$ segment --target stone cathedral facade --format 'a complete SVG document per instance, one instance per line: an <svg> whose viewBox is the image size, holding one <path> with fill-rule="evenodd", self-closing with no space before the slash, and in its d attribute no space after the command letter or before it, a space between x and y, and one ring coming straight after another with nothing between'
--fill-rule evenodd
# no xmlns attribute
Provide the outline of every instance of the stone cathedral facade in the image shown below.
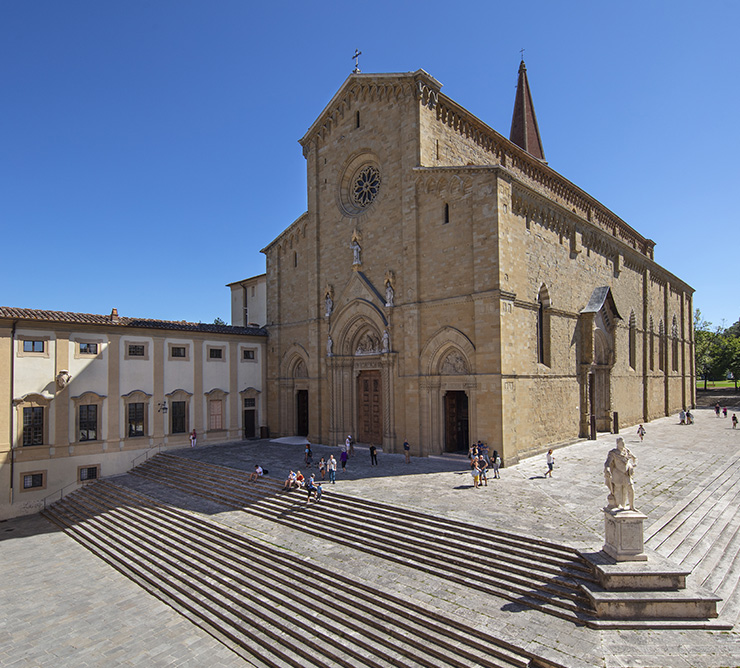
<svg viewBox="0 0 740 668"><path fill-rule="evenodd" d="M417 456L460 450L479 438L501 453L506 464L560 442L615 428L615 412L622 427L645 421L694 405L692 288L654 262L654 244L589 195L548 166L545 159L523 62L509 140L441 93L441 84L427 73L351 74L300 141L307 163L308 209L265 249L268 347L265 384L270 435L306 435L312 441L335 444L351 433L358 442L379 444L387 451L399 451L406 438Z"/></svg>

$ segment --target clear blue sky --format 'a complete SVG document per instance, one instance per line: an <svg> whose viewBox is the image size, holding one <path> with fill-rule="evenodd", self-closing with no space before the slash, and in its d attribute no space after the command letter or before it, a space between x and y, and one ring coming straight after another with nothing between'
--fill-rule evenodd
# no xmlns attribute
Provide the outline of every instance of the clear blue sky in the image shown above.
<svg viewBox="0 0 740 668"><path fill-rule="evenodd" d="M443 92L508 137L519 59L523 47L546 156L551 167L591 194L644 235L656 241L656 261L696 288L695 304L709 321L729 325L740 317L736 251L739 179L738 2L659 2L441 2L249 2L245 0L63 0L1 0L0 5L0 215L3 255L0 265L0 305L98 313L117 307L120 315L209 322L217 316L229 321L229 293L224 284L264 272L264 257L259 251L306 209L305 162L297 142L351 71L354 48L360 48L362 72L403 72L423 68L444 84Z"/></svg>

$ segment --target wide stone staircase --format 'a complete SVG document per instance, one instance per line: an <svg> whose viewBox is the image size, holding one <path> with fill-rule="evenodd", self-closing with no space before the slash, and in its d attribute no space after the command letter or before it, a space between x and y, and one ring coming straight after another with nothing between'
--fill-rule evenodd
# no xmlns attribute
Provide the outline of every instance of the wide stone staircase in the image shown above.
<svg viewBox="0 0 740 668"><path fill-rule="evenodd" d="M499 531L336 493L327 485L321 503L307 507L305 492L282 492L282 481L266 478L250 483L246 472L162 453L130 472L136 476L192 494L323 539L341 544L379 558L389 560L467 586L477 586L471 579L471 572L485 574L487 591L502 598L581 624L594 623L594 610L580 585L587 583L593 586L596 581L589 565L571 548L535 539Z"/></svg>
<svg viewBox="0 0 740 668"><path fill-rule="evenodd" d="M398 667L422 668L483 666L489 668L557 667L555 663L543 661L464 622L344 576L198 515L162 504L149 497L108 481L98 481L70 495L46 510L44 515L101 558L216 637L250 664L259 668L303 668L316 665L323 668ZM561 581L562 571L572 568L565 557L546 545L533 546L546 561L539 565L552 571L552 581ZM164 457L145 466L147 476L169 469L172 476L178 469L178 458ZM268 512L271 507L264 496L272 487L271 483L253 484L267 505L257 512ZM209 482L224 501L229 497L224 479ZM527 562L513 543L508 549L512 564ZM485 537L470 541L480 555L488 554ZM196 475L201 481L197 487L205 495L209 484L202 479L208 468L198 467ZM432 542L445 535L444 526L430 527ZM454 544L455 527L447 527L446 543ZM242 477L235 472L233 489L246 486ZM412 535L412 519L399 516L409 527L403 530ZM335 498L330 505L350 504L347 498ZM185 475L179 474L177 484L190 485ZM430 569L441 569L442 559ZM292 494L284 503L296 503Z"/></svg>
<svg viewBox="0 0 740 668"><path fill-rule="evenodd" d="M718 606L719 618L731 626L740 620L740 483L740 455L710 461L703 467L698 466L684 473L690 477L692 484L686 486L690 490L672 503L658 509L657 518L645 527L645 546L690 571L695 583L713 592L722 599ZM673 481L667 479L665 485L670 485Z"/></svg>

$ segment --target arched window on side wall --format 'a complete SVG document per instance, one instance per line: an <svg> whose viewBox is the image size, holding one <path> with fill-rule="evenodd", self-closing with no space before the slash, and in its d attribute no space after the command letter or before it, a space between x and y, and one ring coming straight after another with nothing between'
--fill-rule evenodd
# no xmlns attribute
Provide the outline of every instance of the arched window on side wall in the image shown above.
<svg viewBox="0 0 740 668"><path fill-rule="evenodd" d="M664 324L662 318L659 323L659 332L658 336L659 338L658 363L658 367L660 371L665 371L665 329Z"/></svg>
<svg viewBox="0 0 740 668"><path fill-rule="evenodd" d="M629 335L628 339L629 355L629 367L636 370L636 318L634 312L632 310L629 321Z"/></svg>
<svg viewBox="0 0 740 668"><path fill-rule="evenodd" d="M655 353L654 344L655 338L654 329L654 325L652 315L650 318L649 343L649 368L651 371L654 370L654 351Z"/></svg>
<svg viewBox="0 0 740 668"><path fill-rule="evenodd" d="M546 366L551 366L550 325L550 311L551 303L548 290L545 285L542 285L537 296L537 330L536 334L537 352L537 362Z"/></svg>
<svg viewBox="0 0 740 668"><path fill-rule="evenodd" d="M672 332L671 336L672 340L672 362L671 367L673 371L678 371L679 367L679 344L678 327L676 317L674 314L672 325Z"/></svg>

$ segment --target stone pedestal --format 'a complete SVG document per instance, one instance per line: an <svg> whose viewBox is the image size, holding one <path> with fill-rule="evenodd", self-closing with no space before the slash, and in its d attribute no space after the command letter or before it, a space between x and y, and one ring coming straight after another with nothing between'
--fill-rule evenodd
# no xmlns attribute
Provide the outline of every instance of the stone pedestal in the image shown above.
<svg viewBox="0 0 740 668"><path fill-rule="evenodd" d="M603 550L618 562L627 561L646 561L648 556L644 553L643 530L643 523L647 516L634 510L625 510L605 508L605 542Z"/></svg>

